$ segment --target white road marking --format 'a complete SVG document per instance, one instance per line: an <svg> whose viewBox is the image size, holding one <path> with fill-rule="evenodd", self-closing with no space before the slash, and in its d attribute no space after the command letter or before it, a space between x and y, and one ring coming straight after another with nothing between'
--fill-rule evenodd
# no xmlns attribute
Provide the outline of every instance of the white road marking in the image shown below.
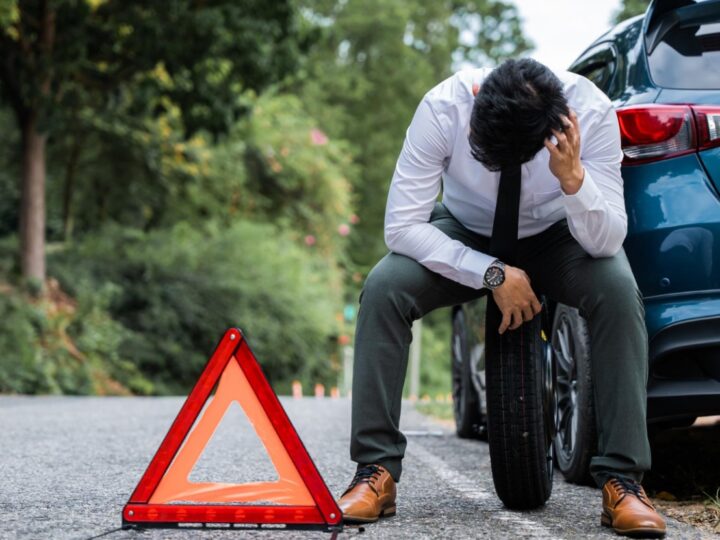
<svg viewBox="0 0 720 540"><path fill-rule="evenodd" d="M466 475L452 468L442 459L418 444L407 446L407 452L414 455L430 469L451 488L459 493L465 498L477 502L490 500L496 498L495 493L484 489ZM504 527L510 526L517 530L518 536L529 534L533 537L560 538L540 523L518 513L505 510L493 510L489 515L494 519L501 521Z"/></svg>
<svg viewBox="0 0 720 540"><path fill-rule="evenodd" d="M426 465L454 490L460 492L465 498L477 501L489 499L495 495L477 485L477 482L473 481L468 477L449 467L445 461L418 444L414 444L412 447L408 446L408 452L416 455L418 459Z"/></svg>

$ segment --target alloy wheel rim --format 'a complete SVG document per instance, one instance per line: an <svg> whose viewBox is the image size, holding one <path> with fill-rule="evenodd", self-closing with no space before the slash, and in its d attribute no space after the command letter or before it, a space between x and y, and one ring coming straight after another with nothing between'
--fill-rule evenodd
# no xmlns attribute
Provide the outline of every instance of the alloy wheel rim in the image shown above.
<svg viewBox="0 0 720 540"><path fill-rule="evenodd" d="M462 341L460 324L454 321L453 330L453 336L452 357L453 361L452 378L453 411L456 423L460 423L461 419L462 378L463 361L462 348Z"/></svg>
<svg viewBox="0 0 720 540"><path fill-rule="evenodd" d="M577 363L576 352L572 335L572 326L566 314L562 314L558 327L553 336L552 347L556 362L557 370L557 407L558 419L556 439L558 443L559 457L565 462L569 462L577 445L578 427Z"/></svg>
<svg viewBox="0 0 720 540"><path fill-rule="evenodd" d="M544 395L546 450L546 455L547 465L546 470L549 480L552 481L553 472L554 450L554 440L556 435L557 419L557 397L556 376L552 348L548 342L543 339L542 344L543 358L544 362L543 369L543 385Z"/></svg>

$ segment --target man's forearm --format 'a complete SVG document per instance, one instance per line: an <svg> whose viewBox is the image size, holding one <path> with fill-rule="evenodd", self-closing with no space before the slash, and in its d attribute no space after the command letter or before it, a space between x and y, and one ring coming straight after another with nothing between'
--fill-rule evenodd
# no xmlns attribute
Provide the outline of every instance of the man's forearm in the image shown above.
<svg viewBox="0 0 720 540"><path fill-rule="evenodd" d="M627 219L624 210L619 212L612 208L598 187L589 171L586 168L584 177L576 192L568 194L563 191L568 226L573 236L589 254L595 257L603 257L615 255L621 248L627 233Z"/></svg>
<svg viewBox="0 0 720 540"><path fill-rule="evenodd" d="M385 240L389 250L413 258L429 269L447 278L476 289L482 288L485 272L490 264L496 258L488 254L472 249L461 242L451 238L430 223L417 223L412 225L398 226L385 226Z"/></svg>
<svg viewBox="0 0 720 540"><path fill-rule="evenodd" d="M584 163L581 158L581 145L580 128L577 116L571 109L569 117L562 115L563 131L552 130L558 144L547 139L545 145L550 153L549 167L560 183L565 205L568 225L572 235L590 255L596 257L611 256L619 251L626 236L627 228L627 217L624 206L623 185L620 169L622 154L617 118L609 105L596 131L593 147L586 150L589 159ZM602 184L603 190L594 182L593 173Z"/></svg>

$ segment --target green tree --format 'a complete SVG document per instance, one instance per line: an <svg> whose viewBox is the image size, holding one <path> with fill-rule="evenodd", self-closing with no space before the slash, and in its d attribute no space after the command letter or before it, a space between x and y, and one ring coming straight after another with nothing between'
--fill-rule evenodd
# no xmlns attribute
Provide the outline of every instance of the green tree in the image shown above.
<svg viewBox="0 0 720 540"><path fill-rule="evenodd" d="M150 96L160 93L180 107L185 136L189 136L203 127L215 135L224 132L247 108L240 98L245 88L262 89L292 69L296 58L295 26L292 8L287 1L237 0L144 2L137 0L0 0L0 100L12 107L21 136L22 190L19 216L21 270L24 277L44 283L46 210L45 212L46 155L49 136L69 126L80 110L111 108L123 87L143 79L144 85L134 87L134 91L146 98L135 100L138 105L158 105ZM155 69L160 62L173 84L162 87L142 75ZM161 112L140 107L134 112L139 116Z"/></svg>
<svg viewBox="0 0 720 540"><path fill-rule="evenodd" d="M227 328L238 324L248 337L271 382L288 391L293 378L330 384L337 380L338 365L330 360L338 324L334 315L340 304L341 289L337 269L305 245L298 243L291 233L272 225L236 220L230 225L179 223L175 226L147 232L109 225L67 246L66 250L50 252L48 259L52 273L67 291L80 298L89 293L96 297L104 291L109 293L106 309L123 330L116 352L120 367L127 358L133 368L120 375L131 378L138 369L153 385L145 390L154 393L184 392L194 383L219 336ZM16 316L13 327L18 335L27 336L27 316L21 317L17 310L0 302L0 313ZM85 316L77 318L75 333L88 335L90 321ZM0 359L0 388L1 392L4 362ZM25 338L16 346L29 345Z"/></svg>
<svg viewBox="0 0 720 540"><path fill-rule="evenodd" d="M242 193L238 193L241 214L272 222L305 237L320 249L338 247L344 243L343 236L349 234L349 226L352 219L351 188L350 181L357 177L357 167L353 162L345 141L329 139L317 126L314 119L305 111L303 102L295 95L277 95L267 92L254 103L253 112L246 128L241 128L234 139L247 141L244 156L247 169L247 179ZM342 250L334 249L331 254L338 256Z"/></svg>
<svg viewBox="0 0 720 540"><path fill-rule="evenodd" d="M361 172L354 185L359 222L351 243L351 253L359 270L365 272L385 251L382 229L387 189L407 126L422 95L462 64L490 65L528 51L531 45L523 36L516 8L511 3L493 0L447 1L428 2L421 0L350 0L343 2L332 0L302 2L303 30L312 46L292 90L298 93L309 110L331 137L346 139L351 143Z"/></svg>
<svg viewBox="0 0 720 540"><path fill-rule="evenodd" d="M95 114L89 109L78 116L72 131L58 135L48 158L49 169L62 179L48 185L48 240L67 239L72 229L78 237L111 223L146 230L168 227L182 221L197 224L211 219L229 225L233 220L246 219L270 222L303 235L312 235L319 249L334 247L333 256L339 255L345 242L337 230L345 223L345 229L352 218L350 180L357 171L345 141L328 139L296 96L268 91L257 97L248 94L243 99L254 112L234 124L226 135L214 142L206 130L199 131L189 139L184 138L180 107L172 103L165 103L166 112L156 117L144 117L133 122L127 111L132 107L132 96L112 113Z"/></svg>
<svg viewBox="0 0 720 540"><path fill-rule="evenodd" d="M622 0L622 3L620 7L612 16L612 24L617 24L624 20L643 13L645 12L650 3L650 0Z"/></svg>

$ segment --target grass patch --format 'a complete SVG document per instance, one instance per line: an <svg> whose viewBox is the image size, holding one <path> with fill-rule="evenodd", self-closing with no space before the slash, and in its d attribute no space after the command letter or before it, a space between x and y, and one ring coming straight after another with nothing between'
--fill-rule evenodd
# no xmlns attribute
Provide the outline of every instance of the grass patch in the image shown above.
<svg viewBox="0 0 720 540"><path fill-rule="evenodd" d="M720 512L720 488L718 488L713 496L705 491L703 492L707 498L705 501L705 505L711 507L714 511Z"/></svg>
<svg viewBox="0 0 720 540"><path fill-rule="evenodd" d="M643 482L649 495L656 497L653 501L661 512L668 516L714 534L720 533L720 469L717 465L717 448L720 443L720 426L695 427L687 429L671 429L660 432L651 437L652 455L652 470L647 473Z"/></svg>

